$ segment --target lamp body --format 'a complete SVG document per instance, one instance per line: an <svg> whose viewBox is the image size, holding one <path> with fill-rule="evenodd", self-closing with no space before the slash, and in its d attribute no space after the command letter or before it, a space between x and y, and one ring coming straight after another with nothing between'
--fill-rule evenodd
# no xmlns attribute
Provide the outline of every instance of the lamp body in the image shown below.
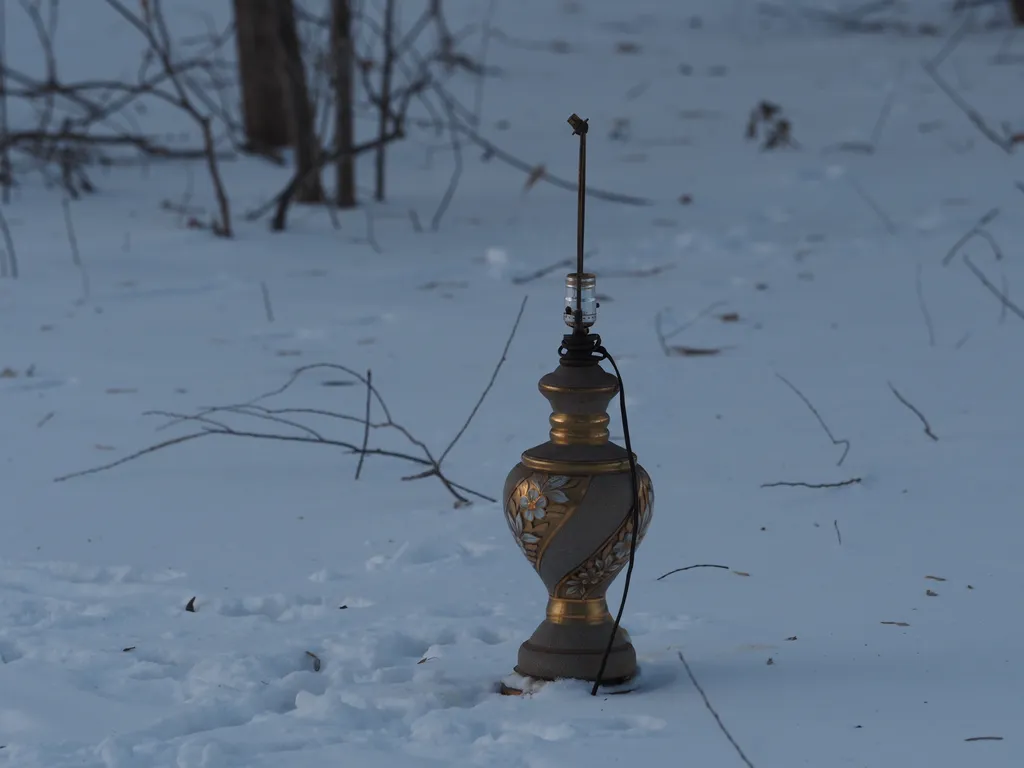
<svg viewBox="0 0 1024 768"><path fill-rule="evenodd" d="M608 586L628 563L633 529L632 482L627 451L609 440L607 407L618 390L617 378L604 370L596 359L582 363L563 359L556 370L542 377L538 388L551 404L550 440L525 451L505 482L503 495L505 520L525 557L538 574L548 591L547 617L520 648L516 673L543 680L568 678L595 681L615 623L605 599ZM610 684L627 681L636 674L636 655L627 632L619 627L601 682ZM652 482L646 471L637 464L639 526L637 545L643 539L651 520L654 499Z"/></svg>

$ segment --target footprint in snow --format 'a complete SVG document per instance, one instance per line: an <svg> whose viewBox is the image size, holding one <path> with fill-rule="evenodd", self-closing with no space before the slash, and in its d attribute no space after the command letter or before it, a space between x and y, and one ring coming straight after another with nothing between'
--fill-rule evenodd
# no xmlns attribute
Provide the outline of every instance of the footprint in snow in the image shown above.
<svg viewBox="0 0 1024 768"><path fill-rule="evenodd" d="M313 597L295 596L291 598L278 594L274 595L215 601L215 610L223 616L235 618L244 617L258 617L281 622L317 619L328 613L329 604L321 597Z"/></svg>
<svg viewBox="0 0 1024 768"><path fill-rule="evenodd" d="M414 544L405 541L392 555L378 554L368 559L366 564L367 570L387 569L395 565L412 566L424 566L450 562L483 561L487 555L499 548L492 543L469 541L457 542L447 538L440 537Z"/></svg>
<svg viewBox="0 0 1024 768"><path fill-rule="evenodd" d="M18 661L24 656L18 644L13 641L0 639L0 664L9 664Z"/></svg>

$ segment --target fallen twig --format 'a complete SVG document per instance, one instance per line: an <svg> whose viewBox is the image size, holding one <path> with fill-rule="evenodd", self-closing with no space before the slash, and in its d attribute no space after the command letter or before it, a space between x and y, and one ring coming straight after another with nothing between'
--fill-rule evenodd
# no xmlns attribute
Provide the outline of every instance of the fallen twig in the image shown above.
<svg viewBox="0 0 1024 768"><path fill-rule="evenodd" d="M506 360L510 346L515 336L524 312L528 296L524 296L512 327L503 349L501 357L496 365L486 386L462 426L441 454L437 463L440 464L444 460L464 434L492 388L502 367Z"/></svg>
<svg viewBox="0 0 1024 768"><path fill-rule="evenodd" d="M729 570L728 566L712 564L699 564L678 568L670 571L657 578L656 581L659 581L673 574L698 568L709 568L724 569Z"/></svg>
<svg viewBox="0 0 1024 768"><path fill-rule="evenodd" d="M753 764L736 741L724 724L721 718L710 702L706 694L694 675L682 652L678 650L678 657L683 664L689 678L701 697L705 706L714 718L719 728L733 747L741 759L748 768L754 768Z"/></svg>
<svg viewBox="0 0 1024 768"><path fill-rule="evenodd" d="M511 280L512 284L518 285L522 285L544 277L558 269L571 267L574 263L574 259L564 259L553 264L539 269L525 275L513 277Z"/></svg>
<svg viewBox="0 0 1024 768"><path fill-rule="evenodd" d="M838 525L838 521L834 519L834 527L836 532L838 543L841 547L842 543L842 536Z"/></svg>
<svg viewBox="0 0 1024 768"><path fill-rule="evenodd" d="M973 107L939 74L937 67L930 62L922 62L922 66L925 71L954 104L959 108L983 136L1000 149L1007 154L1012 154L1014 143L1011 137L997 133Z"/></svg>
<svg viewBox="0 0 1024 768"><path fill-rule="evenodd" d="M164 441L104 465L57 477L55 483L111 469L164 448L212 435L221 435L288 442L325 445L344 449L346 453L360 456L358 474L366 456L380 456L407 461L425 468L422 472L402 478L406 480L436 477L456 500L457 506L470 504L469 495L494 503L495 499L451 480L442 470L441 464L464 434L496 381L524 312L526 302L524 298L501 357L486 387L465 422L438 459L427 445L394 420L387 405L372 381L372 374L368 371L365 376L346 366L327 363L316 363L300 367L281 386L239 405L210 407L193 414L182 414L152 411L145 415L158 415L171 419L162 428L188 422L199 424L199 431ZM260 404L287 391L303 374L315 370L342 371L367 387L368 406L363 417L312 408L271 408ZM291 416L319 416L363 425L363 438L361 446L349 441L329 438ZM280 424L302 433L297 435L233 429L229 424L210 418L217 414L227 414ZM390 429L398 432L423 455L368 446L369 432L377 429ZM370 410L374 399L383 413L383 421L372 423Z"/></svg>
<svg viewBox="0 0 1024 768"><path fill-rule="evenodd" d="M805 395L792 383L780 374L776 373L776 377L789 387L804 403L813 414L833 445L843 445L844 449L842 454L837 462L836 466L841 466L845 460L851 448L851 442L847 439L837 439L833 434L817 410Z"/></svg>
<svg viewBox="0 0 1024 768"><path fill-rule="evenodd" d="M761 488L784 487L800 487L812 489L822 489L843 487L861 483L863 478L855 477L840 482L815 484L803 482L797 482L781 481L761 484Z"/></svg>
<svg viewBox="0 0 1024 768"><path fill-rule="evenodd" d="M1001 302L1002 306L1006 308L1020 318L1024 320L1024 310L1008 298L1004 292L1000 291L970 259L965 253L963 258L964 262L981 283L985 287Z"/></svg>
<svg viewBox="0 0 1024 768"><path fill-rule="evenodd" d="M871 133L869 141L872 151L876 150L879 144L883 130L890 114L896 98L897 90L894 86L888 93L883 103Z"/></svg>
<svg viewBox="0 0 1024 768"><path fill-rule="evenodd" d="M265 314L266 318L269 323L273 323L275 320L269 289L265 281L261 281L260 285Z"/></svg>
<svg viewBox="0 0 1024 768"><path fill-rule="evenodd" d="M463 159L463 146L456 126L457 120L452 102L442 95L441 100L447 116L453 160L453 166L449 181L431 220L431 231L435 232L439 230L440 224L455 194L462 176L464 164Z"/></svg>
<svg viewBox="0 0 1024 768"><path fill-rule="evenodd" d="M891 235L897 234L897 228L895 224L892 220L879 205L863 188L856 180L851 177L847 177L847 181L851 187L856 193L873 211L883 223L888 233Z"/></svg>
<svg viewBox="0 0 1024 768"><path fill-rule="evenodd" d="M373 389L372 380L372 369L367 369L366 376L366 399L364 428L363 439L360 451L360 457L357 464L355 475L355 479L359 481L366 454L370 433L372 402Z"/></svg>
<svg viewBox="0 0 1024 768"><path fill-rule="evenodd" d="M995 240L984 228L998 217L1000 213L1000 208L992 208L981 217L952 247L943 258L942 265L947 267L959 251L970 239L977 236L981 237L989 243L993 250L997 260L1002 260L1003 254Z"/></svg>
<svg viewBox="0 0 1024 768"><path fill-rule="evenodd" d="M68 198L65 197L61 200L63 209L67 235L69 243L73 263L80 271L82 287L82 295L78 302L80 304L84 304L89 301L91 292L89 275L81 259L78 246L77 238L75 232Z"/></svg>
<svg viewBox="0 0 1024 768"><path fill-rule="evenodd" d="M418 214L415 209L409 209L408 213L412 226L414 232L421 233L423 232L423 228L420 220Z"/></svg>
<svg viewBox="0 0 1024 768"><path fill-rule="evenodd" d="M922 423L924 427L924 431L927 436L934 441L938 441L938 437L933 432L928 421L918 408L911 403L897 390L891 382L887 382L894 395L899 401L916 415Z"/></svg>
<svg viewBox="0 0 1024 768"><path fill-rule="evenodd" d="M366 236L367 242L376 254L382 254L383 250L377 240L375 232L375 221L372 204L363 205L366 222ZM329 205L327 210L334 210Z"/></svg>
<svg viewBox="0 0 1024 768"><path fill-rule="evenodd" d="M0 233L2 233L5 245L5 258L0 258L0 277L10 277L16 280L19 276L19 267L13 239L7 220L1 209L0 211ZM0 100L4 97L0 94ZM5 184L4 189L8 189Z"/></svg>
<svg viewBox="0 0 1024 768"><path fill-rule="evenodd" d="M663 312L656 313L655 318L655 331L663 351L666 356L671 356L674 354L673 349L668 343L670 339L678 335L692 326L719 307L724 305L728 302L722 301L716 301L706 307L699 312L691 319L678 326L670 332L666 333L662 329Z"/></svg>

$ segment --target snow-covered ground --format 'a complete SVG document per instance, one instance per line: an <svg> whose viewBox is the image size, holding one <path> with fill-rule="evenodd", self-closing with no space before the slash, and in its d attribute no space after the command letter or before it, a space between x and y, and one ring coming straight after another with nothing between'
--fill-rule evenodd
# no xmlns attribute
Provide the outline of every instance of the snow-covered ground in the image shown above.
<svg viewBox="0 0 1024 768"><path fill-rule="evenodd" d="M643 669L634 693L593 698L584 684L555 683L526 698L494 693L544 612L545 591L510 538L498 504L459 506L436 478L402 481L423 467L374 455L362 467L340 447L214 436L170 447L106 471L57 483L53 478L108 463L192 429L144 411L185 413L249 400L284 384L299 365L333 363L371 374L393 417L438 455L453 438L489 379L525 293L528 306L494 389L443 465L451 480L494 497L523 449L546 439L547 409L535 381L557 363L563 270L524 284L515 279L575 254L575 195L541 181L524 193L526 175L467 146L460 186L438 232L414 232L408 211L429 223L453 167L447 139L419 132L390 152L389 202L340 215L340 232L322 208L296 208L280 235L243 214L279 190L289 171L251 160L223 164L238 236L225 242L160 206L192 189L189 205L214 210L203 165L173 164L96 172L98 191L68 206L89 291L72 259L60 194L27 175L4 211L20 259L20 280L0 280L0 766L16 768L520 766L741 765L680 663L680 650L730 732L755 766L997 768L1024 765L1024 674L1021 357L1024 326L974 275L962 255L1011 298L1024 283L1024 169L980 133L922 68L962 21L945 2L900 3L887 17L906 21L912 33L847 31L793 3L497 0L480 134L527 163L572 180L577 147L564 120L573 111L591 119L589 183L598 188L652 199L646 208L590 200L587 241L604 299L597 328L624 371L634 446L658 490L652 533L639 551L625 618ZM988 7L941 66L942 75L992 126L1024 128L1024 67L1009 29L984 27L1006 15ZM137 38L97 0L63 4L58 46L66 76L135 75ZM364 413L365 389L340 370L313 370L267 406ZM781 105L799 147L765 152L743 138L749 111L763 98ZM43 65L24 14L8 4L9 63L38 73ZM329 439L361 443L361 425L312 414L304 421ZM669 344L722 350L715 356L665 355L654 326L659 312L666 331L689 323ZM994 207L1001 212L987 227L1003 258L977 236L943 266L952 246ZM487 3L452 3L452 27L483 21ZM237 428L290 432L287 426L220 414ZM167 4L174 25L205 25L178 0ZM889 112L871 154L839 145L868 141L881 111ZM374 434L371 445L416 452L399 437ZM832 439L786 381L805 395L832 432ZM761 487L771 483L836 484L841 488ZM198 3L226 20L229 2ZM727 565L668 575L669 570L699 563ZM29 120L12 105L12 126Z"/></svg>

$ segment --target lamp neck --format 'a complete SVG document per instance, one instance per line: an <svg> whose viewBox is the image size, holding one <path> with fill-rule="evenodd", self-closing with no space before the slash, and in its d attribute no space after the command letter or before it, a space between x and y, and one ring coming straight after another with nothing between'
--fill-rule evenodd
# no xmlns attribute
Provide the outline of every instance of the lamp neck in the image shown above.
<svg viewBox="0 0 1024 768"><path fill-rule="evenodd" d="M604 356L599 352L601 341L599 335L577 332L564 336L559 351L560 360L558 368L540 380L539 389L551 404L550 427L550 442L557 445L603 445L609 441L607 406L618 390L617 380L599 365Z"/></svg>

